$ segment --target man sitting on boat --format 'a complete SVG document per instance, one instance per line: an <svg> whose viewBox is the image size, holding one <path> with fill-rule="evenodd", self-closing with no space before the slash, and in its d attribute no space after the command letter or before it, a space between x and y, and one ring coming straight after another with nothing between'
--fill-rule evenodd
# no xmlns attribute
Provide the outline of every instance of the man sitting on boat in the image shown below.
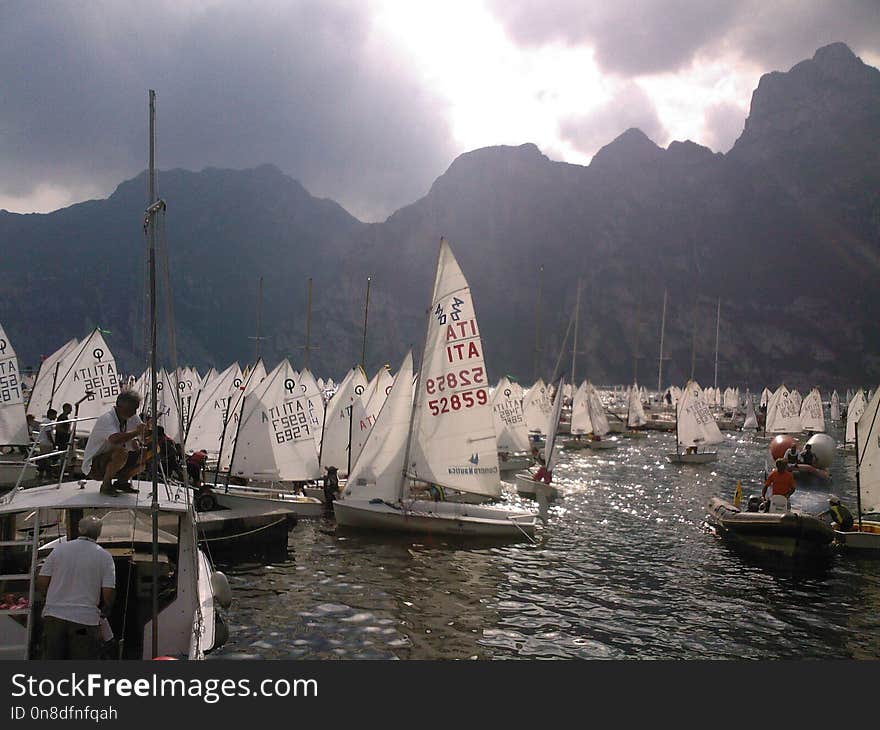
<svg viewBox="0 0 880 730"><path fill-rule="evenodd" d="M833 494L828 497L829 509L821 515L828 515L832 522L832 528L839 531L852 531L854 524L854 518L852 514L842 503L839 497Z"/></svg>
<svg viewBox="0 0 880 730"><path fill-rule="evenodd" d="M797 465L799 462L799 456L797 448L797 444L795 441L785 453L785 458L788 464L793 465Z"/></svg>
<svg viewBox="0 0 880 730"><path fill-rule="evenodd" d="M793 473L788 469L788 465L784 459L778 459L776 462L776 468L771 471L766 480L762 492L762 499L766 499L768 487L770 488L770 496L780 495L788 498L795 492L795 485Z"/></svg>
<svg viewBox="0 0 880 730"><path fill-rule="evenodd" d="M113 409L99 417L95 422L85 448L82 469L87 478L101 480L100 492L108 496L118 496L119 491L133 493L138 493L131 485L129 479L142 470L151 453L142 450L138 438L147 435L147 427L137 415L140 398L136 392L130 390L121 392Z"/></svg>
<svg viewBox="0 0 880 730"><path fill-rule="evenodd" d="M816 456L812 451L812 447L809 443L805 445L803 452L799 455L799 459L800 463L811 466L814 466L816 460Z"/></svg>

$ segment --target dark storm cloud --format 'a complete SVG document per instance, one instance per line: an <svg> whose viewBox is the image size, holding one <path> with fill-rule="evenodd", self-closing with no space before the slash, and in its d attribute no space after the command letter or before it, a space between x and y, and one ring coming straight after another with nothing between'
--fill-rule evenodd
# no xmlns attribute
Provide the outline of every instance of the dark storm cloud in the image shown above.
<svg viewBox="0 0 880 730"><path fill-rule="evenodd" d="M316 195L332 197L363 218L378 218L422 195L455 154L446 124L443 103L424 90L396 52L371 33L368 4L360 2L305 0L282 2L225 0L184 3L170 1L145 4L16 2L0 5L0 26L6 30L0 54L0 195L26 196L43 183L72 189L103 184L106 189L146 167L146 89L157 89L159 163L161 168L214 166L247 167L269 161L300 180Z"/></svg>
<svg viewBox="0 0 880 730"><path fill-rule="evenodd" d="M633 76L673 71L687 65L698 55L711 59L729 52L739 54L769 70L785 70L797 61L811 57L817 48L832 42L845 41L857 52L880 52L880 3L875 0L730 0L723 2L700 0L623 0L616 2L596 0L490 0L491 6L515 41L529 45L559 41L575 45L587 45L594 48L597 62L603 70L626 76Z"/></svg>
<svg viewBox="0 0 880 730"><path fill-rule="evenodd" d="M577 149L586 154L592 155L601 147L609 143L630 127L638 128L657 144L665 145L668 134L658 117L656 109L642 89L636 83L628 83L615 94L610 101L598 109L582 116L569 118L561 122L560 127L561 136L571 142Z"/></svg>

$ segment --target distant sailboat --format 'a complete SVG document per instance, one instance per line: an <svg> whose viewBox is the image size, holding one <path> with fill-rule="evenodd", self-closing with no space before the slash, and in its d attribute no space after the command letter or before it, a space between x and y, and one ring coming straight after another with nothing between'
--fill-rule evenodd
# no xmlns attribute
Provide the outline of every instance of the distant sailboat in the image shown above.
<svg viewBox="0 0 880 730"><path fill-rule="evenodd" d="M536 480L528 473L516 475L517 492L521 496L537 499L541 505L542 516L547 503L560 498L560 490L555 486L545 482ZM548 425L548 433L544 448L543 459L547 471L552 473L556 462L555 444L564 397L563 394L562 381L559 382L553 404L553 408Z"/></svg>
<svg viewBox="0 0 880 730"><path fill-rule="evenodd" d="M699 452L695 450L702 446L723 443L723 437L704 399L699 385L690 380L683 390L676 411L677 416L676 437L677 452L667 454L667 460L673 463L701 464L717 460L717 452Z"/></svg>
<svg viewBox="0 0 880 730"><path fill-rule="evenodd" d="M856 424L862 416L867 407L867 402L863 391L860 387L850 399L847 410L847 416L845 434L845 446L849 446L854 447L856 439Z"/></svg>
<svg viewBox="0 0 880 730"><path fill-rule="evenodd" d="M809 432L825 432L825 426L824 413L820 393L817 388L813 388L807 396L801 403L800 414L801 425L803 430Z"/></svg>
<svg viewBox="0 0 880 730"><path fill-rule="evenodd" d="M757 431L758 427L758 423L752 395L747 388L745 398L745 406L746 414L744 423L742 427L742 431Z"/></svg>
<svg viewBox="0 0 880 730"><path fill-rule="evenodd" d="M839 396L836 390L834 390L831 395L830 410L830 417L833 422L838 422L841 420L840 401Z"/></svg>
<svg viewBox="0 0 880 730"><path fill-rule="evenodd" d="M790 392L783 383L773 394L768 404L766 417L765 432L777 434L796 434L803 431L799 411L799 404L795 404Z"/></svg>

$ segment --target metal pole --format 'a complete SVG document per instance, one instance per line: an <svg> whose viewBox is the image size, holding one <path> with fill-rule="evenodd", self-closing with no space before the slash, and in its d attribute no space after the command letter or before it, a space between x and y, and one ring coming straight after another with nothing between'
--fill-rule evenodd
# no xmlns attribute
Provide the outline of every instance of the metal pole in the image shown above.
<svg viewBox="0 0 880 730"><path fill-rule="evenodd" d="M365 359L367 336L367 331L368 313L371 282L371 277L368 276L367 281L366 298L364 312L363 340L362 347L361 367L366 371L365 363Z"/></svg>
<svg viewBox="0 0 880 730"><path fill-rule="evenodd" d="M719 296L717 308L716 329L715 358L714 377L714 387L717 392L718 386L718 352L719 344L721 300Z"/></svg>
<svg viewBox="0 0 880 730"><path fill-rule="evenodd" d="M257 319L257 330L255 354L255 362L259 362L261 355L261 343L262 339L261 332L262 308L263 296L263 277L261 276L259 280L259 293Z"/></svg>
<svg viewBox="0 0 880 730"><path fill-rule="evenodd" d="M855 423L855 443L856 465L857 507L859 529L860 533L862 529L861 508L860 479L859 473L860 469L858 449L858 420Z"/></svg>
<svg viewBox="0 0 880 730"><path fill-rule="evenodd" d="M664 345L665 325L667 302L667 290L664 290L661 325L659 362L658 371L658 394L661 393L662 381L662 369Z"/></svg>
<svg viewBox="0 0 880 730"><path fill-rule="evenodd" d="M310 324L311 314L312 292L312 280L311 276L308 280L307 316L306 329L305 362L305 368L309 369L310 353Z"/></svg>
<svg viewBox="0 0 880 730"><path fill-rule="evenodd" d="M153 454L151 515L152 521L152 640L151 654L154 659L158 654L158 586L159 580L158 557L158 519L159 515L158 494L158 469L156 464L158 435L157 400L157 379L156 354L157 338L156 315L156 275L155 256L156 238L154 218L150 217L149 231L150 325L151 412L152 416L152 430L151 447ZM156 200L155 141L155 90L149 90L149 129L150 133L149 154L149 206L153 206Z"/></svg>
<svg viewBox="0 0 880 730"><path fill-rule="evenodd" d="M535 345L533 369L533 381L536 381L538 376L538 365L540 346L541 301L544 267L541 266L539 272L539 282L536 309L535 336Z"/></svg>
<svg viewBox="0 0 880 730"><path fill-rule="evenodd" d="M570 378L573 388L576 381L575 374L575 370L577 347L578 324L580 303L581 289L581 281L579 278L577 288L575 312L574 315L574 328L572 354L572 361Z"/></svg>
<svg viewBox="0 0 880 730"><path fill-rule="evenodd" d="M52 389L48 406L46 410L52 409L54 397L56 389L57 381L57 376L59 368L61 364L61 359L55 364L55 369L53 375L53 380Z"/></svg>

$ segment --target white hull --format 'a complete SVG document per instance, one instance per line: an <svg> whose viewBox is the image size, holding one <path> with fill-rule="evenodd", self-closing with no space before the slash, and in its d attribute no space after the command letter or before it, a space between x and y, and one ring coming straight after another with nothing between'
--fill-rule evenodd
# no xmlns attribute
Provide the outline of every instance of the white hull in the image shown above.
<svg viewBox="0 0 880 730"><path fill-rule="evenodd" d="M528 468L532 463L530 457L523 455L513 455L503 459L499 458L499 467L501 473L515 473Z"/></svg>
<svg viewBox="0 0 880 730"><path fill-rule="evenodd" d="M515 479L517 492L520 496L536 500L540 498L544 499L548 502L558 500L561 496L561 492L555 486L540 482L523 475L517 475Z"/></svg>
<svg viewBox="0 0 880 730"><path fill-rule="evenodd" d="M236 486L230 485L228 489L229 495L251 498L289 509L298 518L320 518L324 513L323 490L321 490L322 499L318 499L308 496L304 496L283 490L260 487Z"/></svg>
<svg viewBox="0 0 880 730"><path fill-rule="evenodd" d="M846 532L835 530L835 539L848 550L867 551L880 551L880 524L863 521L862 526L862 531L855 530ZM856 523L855 528L859 527Z"/></svg>
<svg viewBox="0 0 880 730"><path fill-rule="evenodd" d="M712 462L717 460L717 452L702 452L700 453L692 454L680 453L682 454L670 453L666 453L666 459L671 463L694 464L703 464Z"/></svg>
<svg viewBox="0 0 880 730"><path fill-rule="evenodd" d="M446 502L432 502L421 500L407 502L404 508L400 506L392 506L384 502L371 502L366 500L348 499L334 501L334 513L338 525L361 529L471 537L510 539L521 539L526 535L530 537L534 535L536 516L531 513L511 511L499 508L475 506Z"/></svg>

